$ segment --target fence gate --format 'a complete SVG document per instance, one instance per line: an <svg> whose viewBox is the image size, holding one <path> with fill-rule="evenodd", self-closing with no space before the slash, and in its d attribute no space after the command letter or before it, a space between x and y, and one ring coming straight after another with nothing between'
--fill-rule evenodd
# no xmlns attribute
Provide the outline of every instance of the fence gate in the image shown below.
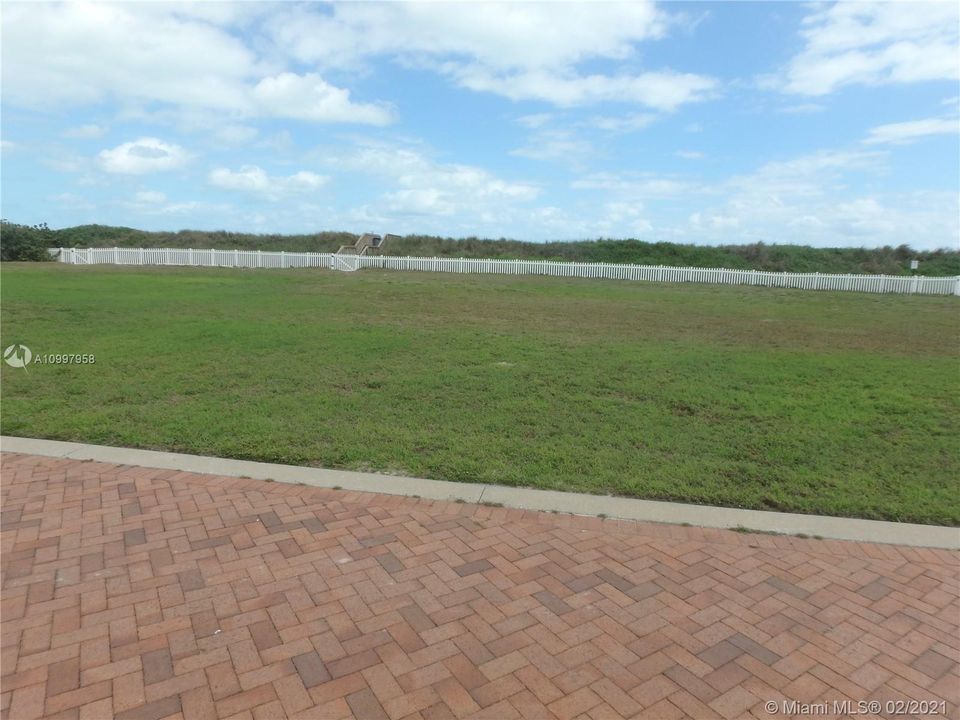
<svg viewBox="0 0 960 720"><path fill-rule="evenodd" d="M359 266L359 256L354 254L334 254L332 257L332 269L334 269L349 272L356 271Z"/></svg>

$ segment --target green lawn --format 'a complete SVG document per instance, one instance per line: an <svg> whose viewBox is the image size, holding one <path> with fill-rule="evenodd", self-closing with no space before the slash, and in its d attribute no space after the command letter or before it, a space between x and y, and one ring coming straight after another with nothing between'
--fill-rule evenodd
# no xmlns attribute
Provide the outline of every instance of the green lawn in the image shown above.
<svg viewBox="0 0 960 720"><path fill-rule="evenodd" d="M309 465L381 471L443 479L588 491L723 505L960 525L958 361L959 301L951 297L914 297L588 280L384 272L278 271L92 267L5 263L2 272L3 346L20 341L37 353L95 353L95 366L3 367L3 433Z"/></svg>

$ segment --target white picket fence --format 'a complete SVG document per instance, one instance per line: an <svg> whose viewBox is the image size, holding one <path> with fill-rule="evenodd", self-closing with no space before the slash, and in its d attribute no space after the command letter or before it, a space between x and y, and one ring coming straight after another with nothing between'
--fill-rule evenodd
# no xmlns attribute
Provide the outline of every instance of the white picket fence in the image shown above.
<svg viewBox="0 0 960 720"><path fill-rule="evenodd" d="M103 264L267 268L304 268L313 267L352 271L364 268L436 272L505 274L631 280L677 283L684 282L823 290L932 295L960 295L960 276L940 277L802 273L706 268L634 265L630 264L561 262L555 261L452 258L425 258L355 255L303 252L160 248L63 248L52 251L62 263L84 265Z"/></svg>
<svg viewBox="0 0 960 720"><path fill-rule="evenodd" d="M330 268L332 253L265 252L245 250L188 249L170 248L61 248L53 252L60 261L69 264L88 265L103 264L195 266L216 267L275 268L315 267Z"/></svg>

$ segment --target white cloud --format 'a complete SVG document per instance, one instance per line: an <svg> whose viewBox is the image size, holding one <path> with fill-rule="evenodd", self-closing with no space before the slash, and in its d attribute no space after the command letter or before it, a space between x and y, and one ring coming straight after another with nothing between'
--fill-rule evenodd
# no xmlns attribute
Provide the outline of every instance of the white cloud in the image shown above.
<svg viewBox="0 0 960 720"><path fill-rule="evenodd" d="M656 120L657 116L650 113L639 113L635 112L616 116L593 115L581 120L571 121L562 126L557 121L557 126L549 126L555 119L554 115L547 113L525 116L518 119L519 123L533 130L524 145L511 151L511 155L537 160L554 161L563 161L581 170L586 162L597 159L597 151L593 142L582 137L584 131L599 131L612 134L622 134L637 131L648 126Z"/></svg>
<svg viewBox="0 0 960 720"><path fill-rule="evenodd" d="M259 166L247 165L235 171L225 168L215 168L208 174L208 182L215 187L227 190L245 192L262 196L272 200L277 200L284 196L318 190L329 182L330 178L306 171L300 171L288 176L270 176Z"/></svg>
<svg viewBox="0 0 960 720"><path fill-rule="evenodd" d="M884 193L857 192L851 189L850 175L884 173L886 155L878 152L821 151L810 155L765 164L751 173L730 178L714 188L714 194L722 199L718 204L695 211L688 218L687 226L677 228L676 237L699 243L740 242L796 243L818 246L868 246L909 244L915 248L930 249L943 246L956 247L960 241L960 201L955 193L932 191Z"/></svg>
<svg viewBox="0 0 960 720"><path fill-rule="evenodd" d="M381 197L388 213L394 216L417 215L451 216L455 214L469 222L485 213L492 213L501 217L513 205L530 201L539 196L540 188L530 183L503 180L480 168L468 165L438 163L411 149L377 145L366 145L355 152L332 160L339 167L379 177L390 183L391 189Z"/></svg>
<svg viewBox="0 0 960 720"><path fill-rule="evenodd" d="M517 118L517 122L525 127L532 129L537 129L544 126L552 120L554 114L548 113L539 113L522 116Z"/></svg>
<svg viewBox="0 0 960 720"><path fill-rule="evenodd" d="M4 152L4 153L13 151L19 148L20 146L19 144L13 141L5 140L0 140L0 151Z"/></svg>
<svg viewBox="0 0 960 720"><path fill-rule="evenodd" d="M473 91L494 93L516 100L541 100L565 107L607 101L638 103L662 110L671 110L683 103L704 99L717 87L715 79L663 69L607 74L584 74L577 69L581 63L594 59L625 61L636 60L636 43L663 37L670 25L680 21L646 1L627 3L455 3L345 3L332 6L331 12L317 12L308 6L298 6L268 23L275 42L302 62L324 67L357 66L370 56L391 56L409 65L432 69Z"/></svg>
<svg viewBox="0 0 960 720"><path fill-rule="evenodd" d="M93 139L101 137L107 132L107 128L97 124L88 124L69 129L63 133L64 138L77 139Z"/></svg>
<svg viewBox="0 0 960 720"><path fill-rule="evenodd" d="M55 107L98 102L113 97L128 101L161 102L228 109L242 103L242 84L256 65L256 58L239 40L220 29L203 22L149 4L75 3L26 3L5 6L3 33L4 50L3 79L5 100L29 107Z"/></svg>
<svg viewBox="0 0 960 720"><path fill-rule="evenodd" d="M2 82L5 102L18 107L53 110L115 101L124 116L142 115L213 131L222 142L237 144L250 141L241 129L249 119L278 118L306 121L388 125L396 119L394 109L381 102L359 101L349 88L333 85L325 73L334 69L366 70L365 61L377 57L434 71L463 87L519 100L540 100L564 107L609 102L640 104L663 112L713 96L719 83L711 77L659 67L638 69L638 43L664 37L670 27L685 21L680 14L668 14L647 0L628 3L544 4L340 3L335 5L234 3L188 5L167 3L13 3L4 9ZM604 73L581 69L594 59L618 64ZM70 137L95 137L99 129L90 125Z"/></svg>
<svg viewBox="0 0 960 720"><path fill-rule="evenodd" d="M718 84L713 78L661 68L637 69L637 44L664 36L670 26L682 21L645 0L631 3L545 4L340 3L328 7L295 4L221 3L208 6L164 3L13 3L5 7L2 40L4 48L2 75L5 102L21 107L53 109L116 101L127 111L206 113L205 121L229 124L244 118L272 117L317 122L339 122L384 125L394 121L393 109L379 102L359 102L347 88L335 86L321 73L338 68L361 69L368 58L385 57L438 72L464 87L516 99L533 99L568 106L610 101L641 104L664 111L711 96ZM599 59L619 63L620 68L605 74L581 71L582 63Z"/></svg>
<svg viewBox="0 0 960 720"><path fill-rule="evenodd" d="M582 123L583 126L605 131L617 133L631 132L646 128L656 120L656 115L649 113L630 113L622 116L592 116Z"/></svg>
<svg viewBox="0 0 960 720"><path fill-rule="evenodd" d="M255 3L237 3L219 8L199 8L182 4L148 3L76 3L15 3L5 7L2 39L4 47L2 74L4 101L21 107L49 109L117 101L128 108L167 105L186 113L214 111L219 123L231 118L274 117L305 120L384 124L391 121L392 115L381 106L351 101L349 90L335 87L314 73L299 75L286 71L283 54L263 58L236 28L237 24L267 9Z"/></svg>
<svg viewBox="0 0 960 720"><path fill-rule="evenodd" d="M351 103L349 90L334 87L315 74L298 75L288 72L262 79L252 90L252 97L263 113L294 119L343 122L354 122L378 125L388 125L393 120L392 111L381 105Z"/></svg>
<svg viewBox="0 0 960 720"><path fill-rule="evenodd" d="M105 172L123 174L142 174L175 169L184 165L189 159L188 153L180 146L150 137L146 137L133 141L124 143L112 149L106 149L100 152L98 157L100 165Z"/></svg>
<svg viewBox="0 0 960 720"><path fill-rule="evenodd" d="M785 92L820 97L848 84L866 84L907 83L937 80L957 80L960 76L958 57L960 48L960 7L954 2L841 2L819 7L804 19L801 34L806 46L790 63L779 78L767 78L768 83L778 86Z"/></svg>
<svg viewBox="0 0 960 720"><path fill-rule="evenodd" d="M270 28L278 46L286 48L299 60L328 67L353 65L374 54L469 58L487 67L500 69L566 67L590 58L628 59L633 56L635 43L664 36L673 19L650 2L644 0L627 3L506 4L496 3L345 3L333 6L329 12L316 12L311 6L297 6L288 14L271 18Z"/></svg>
<svg viewBox="0 0 960 720"><path fill-rule="evenodd" d="M717 82L710 78L694 74L669 71L645 72L634 74L604 75L595 74L587 75L538 69L502 73L480 65L452 66L449 71L461 85L475 91L499 94L516 101L525 100L545 101L561 106L589 105L604 102L621 102L641 104L661 111L672 111L682 104L707 99L717 87Z"/></svg>
<svg viewBox="0 0 960 720"><path fill-rule="evenodd" d="M94 204L90 202L83 197L74 193L66 192L51 196L48 198L65 208L76 210L91 210L97 208Z"/></svg>
<svg viewBox="0 0 960 720"><path fill-rule="evenodd" d="M704 192L705 188L694 182L661 177L640 173L621 173L600 172L587 175L571 182L570 188L584 190L602 190L615 193L622 198L635 202L640 202L646 199L684 196L694 193Z"/></svg>
<svg viewBox="0 0 960 720"><path fill-rule="evenodd" d="M749 203L751 198L760 204L771 203L782 206L781 197L821 196L834 193L844 189L844 175L848 173L869 171L879 173L884 169L884 155L875 151L822 151L788 160L768 162L749 175L733 176L725 185L739 194L745 204Z"/></svg>
<svg viewBox="0 0 960 720"><path fill-rule="evenodd" d="M908 144L922 138L934 135L953 134L960 132L960 119L929 118L920 120L888 124L872 128L868 137L863 140L864 144Z"/></svg>
<svg viewBox="0 0 960 720"><path fill-rule="evenodd" d="M960 199L955 192L924 191L908 192L881 192L861 189L864 177L876 181L889 171L887 152L863 149L819 152L768 162L750 172L709 184L690 177L666 177L644 172L594 173L573 180L570 188L581 192L573 205L588 208L571 227L585 236L601 234L612 236L630 234L702 244L758 242L791 243L820 246L868 246L909 244L916 248L957 247L960 242Z"/></svg>
<svg viewBox="0 0 960 720"><path fill-rule="evenodd" d="M643 235L653 230L653 224L644 217L644 209L643 204L614 201L604 204L601 219L595 225L595 234L606 234L611 232L620 233L626 232L631 235Z"/></svg>
<svg viewBox="0 0 960 720"><path fill-rule="evenodd" d="M536 160L561 160L575 163L591 156L594 152L593 147L587 140L578 139L571 131L555 129L542 129L535 133L523 147L512 150L509 154Z"/></svg>
<svg viewBox="0 0 960 720"><path fill-rule="evenodd" d="M690 160L700 159L704 157L703 153L699 151L685 150L680 150L675 153L675 155L683 159Z"/></svg>
<svg viewBox="0 0 960 720"><path fill-rule="evenodd" d="M230 213L235 214L229 206L224 204L216 204L198 200L182 201L170 201L165 193L158 191L142 190L135 193L132 199L122 204L141 215L152 216L179 215L205 213L209 214L220 213Z"/></svg>

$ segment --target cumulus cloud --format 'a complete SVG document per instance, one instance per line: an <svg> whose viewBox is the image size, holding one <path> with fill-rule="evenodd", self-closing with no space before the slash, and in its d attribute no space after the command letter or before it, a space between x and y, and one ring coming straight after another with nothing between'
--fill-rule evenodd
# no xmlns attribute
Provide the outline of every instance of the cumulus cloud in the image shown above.
<svg viewBox="0 0 960 720"><path fill-rule="evenodd" d="M112 149L106 149L100 152L98 158L101 168L109 173L126 174L142 174L175 169L184 165L189 159L189 155L181 146L150 137L146 137L133 141L124 143Z"/></svg>
<svg viewBox="0 0 960 720"><path fill-rule="evenodd" d="M651 221L644 217L644 209L643 204L614 201L603 204L603 213L596 225L597 233L604 234L612 231L621 233L625 230L632 235L646 235L654 229Z"/></svg>
<svg viewBox="0 0 960 720"><path fill-rule="evenodd" d="M566 107L609 101L637 103L661 110L671 110L684 103L705 99L717 86L715 79L662 68L607 74L582 72L580 65L591 60L636 61L638 42L664 37L669 27L682 19L659 10L651 1L626 3L564 4L531 3L513 4L487 3L346 3L333 6L330 12L317 12L311 7L299 6L268 24L276 44L303 62L329 67L359 65L368 57L387 54L407 64L434 70L470 90L499 94L514 100L540 100Z"/></svg>
<svg viewBox="0 0 960 720"><path fill-rule="evenodd" d="M288 15L272 17L269 27L278 46L285 47L301 61L331 67L357 64L370 54L404 53L409 55L469 57L486 66L497 68L568 66L595 57L622 59L632 58L636 42L663 37L675 19L656 7L653 2L641 0L628 3L572 3L563 5L480 3L445 4L441 3L342 3L320 13L309 6L295 6Z"/></svg>
<svg viewBox="0 0 960 720"><path fill-rule="evenodd" d="M288 176L270 176L260 167L248 164L235 171L225 168L215 168L208 174L208 181L210 185L227 190L244 192L262 196L268 199L276 200L287 195L317 191L329 182L330 178L306 171L300 171Z"/></svg>
<svg viewBox="0 0 960 720"><path fill-rule="evenodd" d="M857 192L850 189L851 176L882 173L886 167L886 156L880 152L821 151L791 159L767 163L751 173L735 176L717 185L714 194L720 201L691 214L685 227L677 228L678 237L697 242L771 242L808 244L818 246L898 245L904 243L923 249L957 245L960 240L960 202L955 193L935 191L893 192Z"/></svg>
<svg viewBox="0 0 960 720"><path fill-rule="evenodd" d="M663 67L638 69L637 44L662 37L684 17L658 9L651 1L627 3L566 4L432 3L343 3L323 7L307 4L218 3L207 6L159 3L15 3L4 9L2 77L5 101L21 107L56 109L118 100L129 108L173 107L184 113L203 111L229 114L231 118L277 117L312 122L340 122L384 125L394 121L394 111L384 103L358 101L348 88L335 86L323 73L343 68L362 69L368 59L385 56L405 65L429 69L466 88L519 100L540 100L566 107L610 101L639 104L665 111L712 96L718 84L713 78ZM621 66L609 72L583 71L583 64L596 60L610 61Z"/></svg>
<svg viewBox="0 0 960 720"><path fill-rule="evenodd" d="M888 124L872 128L869 132L869 136L862 141L866 144L909 144L922 138L935 135L956 134L960 131L960 119L929 118L920 120Z"/></svg>
<svg viewBox="0 0 960 720"><path fill-rule="evenodd" d="M355 103L350 100L350 91L331 85L315 74L299 75L287 72L261 79L251 91L252 98L262 114L271 114L292 119L337 122L352 122L379 125L389 124L393 119L393 113L384 105Z"/></svg>
<svg viewBox="0 0 960 720"><path fill-rule="evenodd" d="M529 202L539 196L540 188L531 183L508 181L497 177L483 169L469 165L437 163L414 149L377 145L368 145L333 161L342 168L375 176L387 182L391 187L382 197L385 207L395 215L424 215L449 216L456 213L468 218L480 217L484 212L502 213L513 204Z"/></svg>
<svg viewBox="0 0 960 720"><path fill-rule="evenodd" d="M957 60L960 49L960 6L953 2L840 2L818 7L803 20L801 35L806 45L777 78L767 78L767 82L789 93L812 96L826 95L845 85L903 83L938 80L957 80L960 75L960 64Z"/></svg>
<svg viewBox="0 0 960 720"><path fill-rule="evenodd" d="M803 244L821 246L868 246L909 244L916 248L956 247L960 241L960 200L955 192L926 190L909 192L866 190L861 179L882 177L888 170L888 153L877 150L826 150L764 163L752 171L707 184L685 177L665 177L643 172L593 173L572 181L571 188L580 192L579 202L594 209L587 225L590 234L622 235L628 232L703 244L756 242ZM673 212L683 208L683 215L672 220ZM648 218L651 226L649 231L642 230Z"/></svg>
<svg viewBox="0 0 960 720"><path fill-rule="evenodd" d="M166 105L185 113L207 111L239 117L275 117L320 122L347 122L385 124L393 119L389 110L378 105L352 101L349 91L332 85L314 73L298 74L288 71L282 52L264 58L237 28L265 9L254 3L217 4L218 8L159 3L14 3L4 8L2 81L5 102L28 108L53 109L119 100L128 107Z"/></svg>

